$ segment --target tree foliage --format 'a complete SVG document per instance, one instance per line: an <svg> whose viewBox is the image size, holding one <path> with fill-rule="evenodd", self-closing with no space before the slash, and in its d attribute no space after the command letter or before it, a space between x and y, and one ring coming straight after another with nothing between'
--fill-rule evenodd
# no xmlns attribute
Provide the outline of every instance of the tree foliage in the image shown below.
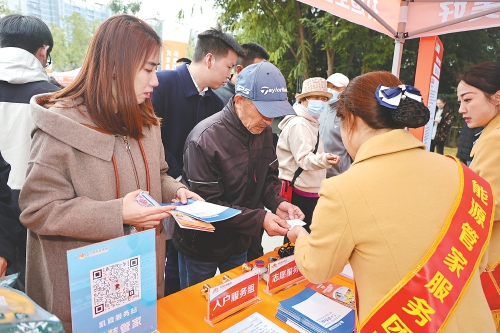
<svg viewBox="0 0 500 333"><path fill-rule="evenodd" d="M439 89L439 95L446 98L451 109L455 114L455 119L453 124L452 131L448 139L447 144L452 146L456 145L458 133L458 129L462 127L463 123L462 117L457 114L459 106L456 95L457 79L457 75L464 72L468 68L473 65L485 61L500 61L500 27L491 28L448 34L439 36L443 44L444 49ZM402 63L400 77L403 82L413 84L415 75L419 43L419 39L412 39L405 43Z"/></svg>
<svg viewBox="0 0 500 333"><path fill-rule="evenodd" d="M11 14L17 12L8 8L7 4L7 0L0 0L0 18L6 15Z"/></svg>
<svg viewBox="0 0 500 333"><path fill-rule="evenodd" d="M142 3L140 0L131 0L127 2L125 2L122 0L111 0L108 4L108 6L114 14L129 14L136 15L140 10Z"/></svg>
<svg viewBox="0 0 500 333"><path fill-rule="evenodd" d="M69 71L81 67L85 58L88 46L94 32L100 23L97 19L90 26L80 14L75 12L70 16L63 19L64 29L60 28L52 23L50 27L54 41L54 47L51 53L52 61L53 62L52 69L55 71Z"/></svg>
<svg viewBox="0 0 500 333"><path fill-rule="evenodd" d="M215 0L215 6L219 7L222 13L219 20L224 28L232 32L241 43L250 42L257 42L266 48L271 56L270 60L278 66L287 79L289 87L295 87L298 75L304 79L314 76L320 76L325 77L335 72L341 72L351 77L370 71L384 69L390 64L390 57L392 53L392 39L297 1L265 0Z"/></svg>
<svg viewBox="0 0 500 333"><path fill-rule="evenodd" d="M340 72L351 78L370 71L383 70L391 71L394 48L394 40L387 36L347 21L315 8L294 0L287 1L279 0L214 0L215 4L221 11L219 20L223 28L233 34L240 43L257 42L266 48L271 57L270 61L278 66L287 79L288 88L297 87L297 77L307 78L313 76L326 77L335 72ZM500 61L500 28L494 28L449 34L440 36L444 47L444 52L439 93L451 95L456 91L456 76L470 66L483 61ZM405 41L400 77L406 84L413 84L414 80L418 53L419 39ZM462 121L459 116L456 121Z"/></svg>

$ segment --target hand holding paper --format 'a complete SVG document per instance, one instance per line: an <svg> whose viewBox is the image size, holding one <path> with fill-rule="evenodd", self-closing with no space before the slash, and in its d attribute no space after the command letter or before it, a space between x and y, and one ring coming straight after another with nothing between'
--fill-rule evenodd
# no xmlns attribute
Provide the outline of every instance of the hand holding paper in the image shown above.
<svg viewBox="0 0 500 333"><path fill-rule="evenodd" d="M295 226L299 226L301 227L305 225L306 223L303 221L299 219L294 219L292 220L287 220L287 222L290 226L289 230L291 229Z"/></svg>
<svg viewBox="0 0 500 333"><path fill-rule="evenodd" d="M286 221L282 219L278 216L269 212L267 212L265 216L265 218L263 222L263 227L269 236L283 236L287 233L289 226Z"/></svg>
<svg viewBox="0 0 500 333"><path fill-rule="evenodd" d="M177 195L176 199L173 200L178 201L179 201L183 204L186 204L189 198L190 199L191 199L199 201L205 201L204 199L197 194L185 188L180 188L177 190L176 197Z"/></svg>
<svg viewBox="0 0 500 333"><path fill-rule="evenodd" d="M296 225L288 231L286 235L290 242L291 242L295 243L298 237L309 234L306 229L305 229L301 226Z"/></svg>
<svg viewBox="0 0 500 333"><path fill-rule="evenodd" d="M305 216L300 209L300 208L292 204L287 201L282 201L278 206L276 210L276 215L285 220L299 219L303 219L306 217Z"/></svg>
<svg viewBox="0 0 500 333"><path fill-rule="evenodd" d="M136 190L125 195L123 199L122 217L123 223L139 228L143 228L148 229L153 228L160 223L163 218L170 216L169 211L174 209L176 207L160 206L153 206L147 207L143 206L136 201L137 196L143 191L140 190Z"/></svg>

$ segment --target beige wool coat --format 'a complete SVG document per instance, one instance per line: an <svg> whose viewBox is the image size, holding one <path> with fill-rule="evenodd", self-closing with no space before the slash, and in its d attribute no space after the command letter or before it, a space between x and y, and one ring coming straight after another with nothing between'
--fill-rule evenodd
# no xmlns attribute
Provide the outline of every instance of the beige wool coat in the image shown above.
<svg viewBox="0 0 500 333"><path fill-rule="evenodd" d="M280 122L279 127L282 131L278 139L276 152L279 164L279 178L285 180L292 181L296 170L300 167L304 170L297 179L294 186L300 190L311 193L318 193L320 189L321 183L326 177L326 172L331 166L327 161L328 153L324 152L324 146L320 136L316 154L312 153L318 140L319 123L318 120L311 116L305 107L301 104L297 104L293 106L296 116L287 116Z"/></svg>
<svg viewBox="0 0 500 333"><path fill-rule="evenodd" d="M488 251L488 267L494 267L500 264L500 201L498 197L500 194L500 115L497 115L484 129L479 138L473 147L471 154L473 158L470 168L490 183L495 193L495 214L492 234ZM496 332L500 333L500 327Z"/></svg>
<svg viewBox="0 0 500 333"><path fill-rule="evenodd" d="M452 159L425 151L424 145L405 130L398 129L370 138L359 148L354 162L345 173L323 181L319 200L313 215L310 235L300 236L295 243L295 259L300 270L306 278L315 283L326 281L341 272L345 264L349 260L353 270L359 298L359 318L361 323L382 298L406 276L428 251L440 232L455 201L459 184L458 166ZM479 274L485 267L486 261L484 257L472 279L469 288L458 305L444 332L449 333L472 332L476 333L495 332L493 321L480 283Z"/></svg>
<svg viewBox="0 0 500 333"><path fill-rule="evenodd" d="M122 219L123 196L137 189L133 167L135 163L140 189L147 190L146 166L137 141L128 137L132 159L127 152L123 137L103 133L81 124L95 125L87 115L84 107L77 108L47 107L38 104L45 94L32 97L30 104L35 127L32 133L33 140L26 181L20 195L21 223L28 228L26 287L27 295L45 309L54 314L62 321L66 332L71 332L71 320L69 286L66 251L124 235L124 227ZM150 195L159 202L168 202L176 196L177 190L184 186L166 174L168 167L165 161L159 126L142 129L145 136L142 140L150 176ZM163 278L165 258L165 233L162 227L156 229L157 273L157 297L163 296ZM112 159L114 155L119 177L119 184L116 180ZM120 187L120 198L117 198L117 183Z"/></svg>
<svg viewBox="0 0 500 333"><path fill-rule="evenodd" d="M496 197L495 215L492 235L488 251L488 266L494 266L499 264L500 260L500 200L497 199L500 194L500 115L497 115L484 129L476 143L473 147L471 154L473 158L470 168L483 178L489 182L495 191Z"/></svg>

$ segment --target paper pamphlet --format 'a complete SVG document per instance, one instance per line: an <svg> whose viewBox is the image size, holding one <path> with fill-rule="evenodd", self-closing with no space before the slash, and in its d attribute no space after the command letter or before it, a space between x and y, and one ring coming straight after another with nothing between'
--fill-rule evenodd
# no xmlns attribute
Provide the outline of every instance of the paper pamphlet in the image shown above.
<svg viewBox="0 0 500 333"><path fill-rule="evenodd" d="M241 210L236 209L210 203L202 201L198 201L190 199L189 198L186 206L178 202L162 205L175 205L176 209L175 210L205 222L211 223L220 221L228 219L237 215L241 213Z"/></svg>
<svg viewBox="0 0 500 333"><path fill-rule="evenodd" d="M196 219L186 214L174 210L169 212L174 218L180 227L186 229L190 229L203 231L210 232L214 232L215 228L212 224Z"/></svg>
<svg viewBox="0 0 500 333"><path fill-rule="evenodd" d="M303 226L307 224L303 221L299 219L294 219L292 220L286 220L286 221L290 226L289 230L293 228L295 226Z"/></svg>
<svg viewBox="0 0 500 333"><path fill-rule="evenodd" d="M350 312L352 311L350 308L343 306L318 293L315 293L306 300L293 306L293 308L316 322L325 328L328 328L344 317Z"/></svg>
<svg viewBox="0 0 500 333"><path fill-rule="evenodd" d="M257 311L251 315L238 323L221 332L224 333L284 333L288 332L277 325L259 313Z"/></svg>
<svg viewBox="0 0 500 333"><path fill-rule="evenodd" d="M353 272L352 268L350 264L346 264L342 272L340 273L341 275L346 277L350 279L354 279Z"/></svg>
<svg viewBox="0 0 500 333"><path fill-rule="evenodd" d="M303 291L288 299L280 301L276 318L288 324L291 322L307 331L313 332L330 333L352 333L355 325L355 319L354 310L337 301L310 288L306 287Z"/></svg>

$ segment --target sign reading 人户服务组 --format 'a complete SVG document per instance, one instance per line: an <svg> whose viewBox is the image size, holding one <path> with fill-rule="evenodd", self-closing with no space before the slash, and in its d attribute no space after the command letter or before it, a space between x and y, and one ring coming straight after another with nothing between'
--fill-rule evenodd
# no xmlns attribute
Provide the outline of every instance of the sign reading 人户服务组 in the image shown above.
<svg viewBox="0 0 500 333"><path fill-rule="evenodd" d="M210 322L218 322L231 314L236 312L255 301L261 301L258 298L258 288L259 276L257 271L252 271L228 281L218 286L209 289L208 294L208 315L206 320Z"/></svg>

